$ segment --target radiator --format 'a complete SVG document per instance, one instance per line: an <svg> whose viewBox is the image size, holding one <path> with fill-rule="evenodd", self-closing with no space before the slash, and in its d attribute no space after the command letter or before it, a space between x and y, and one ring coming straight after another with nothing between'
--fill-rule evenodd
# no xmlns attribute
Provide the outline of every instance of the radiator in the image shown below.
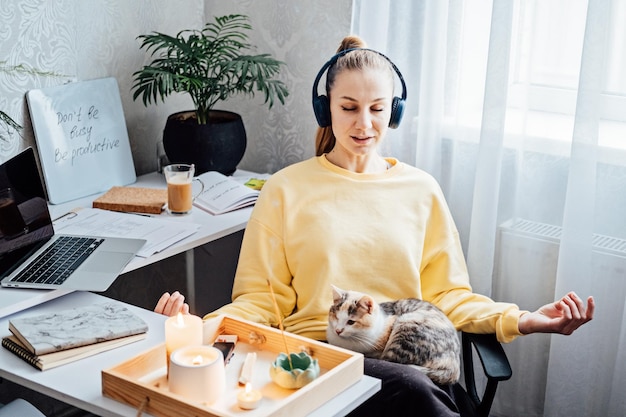
<svg viewBox="0 0 626 417"><path fill-rule="evenodd" d="M507 221L499 226L499 235L505 234L511 236L515 236L519 238L525 237L531 239L543 240L558 244L560 240L563 229L559 226L541 223L524 219L515 218ZM593 234L592 246L595 252L610 255L626 258L626 239L597 234Z"/></svg>
<svg viewBox="0 0 626 417"><path fill-rule="evenodd" d="M493 298L498 301L514 302L524 309L533 310L556 299L554 291L559 248L562 231L560 226L546 224L517 218L508 220L498 227L493 282ZM503 345L513 368L513 378L501 384L492 411L492 416L543 416L544 402L550 345L550 335L537 334L527 338L518 338L514 343ZM611 280L604 288L613 288L619 292L626 286L626 239L597 234L593 236L593 250L592 261L593 275L590 279ZM603 309L614 311L619 308L623 309L623 297L613 296L609 294L593 294L603 299ZM605 304L613 301L618 304L612 307ZM609 360L607 366L612 366Z"/></svg>

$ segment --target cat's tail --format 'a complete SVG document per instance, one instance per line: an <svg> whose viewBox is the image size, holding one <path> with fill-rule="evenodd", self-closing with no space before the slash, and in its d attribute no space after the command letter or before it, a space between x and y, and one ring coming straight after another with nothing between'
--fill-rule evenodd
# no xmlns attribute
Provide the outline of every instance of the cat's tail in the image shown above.
<svg viewBox="0 0 626 417"><path fill-rule="evenodd" d="M458 367L436 368L429 368L417 365L412 364L408 366L414 367L428 376L432 380L437 384L442 385L447 385L457 383L460 377L460 370Z"/></svg>

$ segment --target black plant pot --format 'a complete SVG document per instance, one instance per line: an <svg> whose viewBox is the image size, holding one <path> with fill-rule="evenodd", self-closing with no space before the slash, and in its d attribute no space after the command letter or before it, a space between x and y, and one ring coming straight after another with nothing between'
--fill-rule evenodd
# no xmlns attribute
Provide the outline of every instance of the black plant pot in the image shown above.
<svg viewBox="0 0 626 417"><path fill-rule="evenodd" d="M196 175L209 171L218 171L226 175L234 173L245 152L247 142L245 129L241 117L237 113L219 110L211 110L209 116L209 123L203 125L198 124L194 111L186 111L175 113L169 116L163 133L163 146L170 163L182 163L195 164L196 170Z"/></svg>

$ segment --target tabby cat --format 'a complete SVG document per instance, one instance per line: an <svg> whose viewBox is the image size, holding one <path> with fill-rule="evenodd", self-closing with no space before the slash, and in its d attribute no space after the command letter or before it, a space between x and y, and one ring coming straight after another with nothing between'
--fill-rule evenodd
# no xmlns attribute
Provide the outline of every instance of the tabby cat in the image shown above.
<svg viewBox="0 0 626 417"><path fill-rule="evenodd" d="M329 312L329 325L327 329L327 340L331 344L361 353L368 357L411 365L423 372L436 383L442 385L458 382L460 371L460 344L456 329L444 313L431 303L413 298L407 298L389 302L377 303L371 296L355 291L346 291L333 286L333 303Z"/></svg>

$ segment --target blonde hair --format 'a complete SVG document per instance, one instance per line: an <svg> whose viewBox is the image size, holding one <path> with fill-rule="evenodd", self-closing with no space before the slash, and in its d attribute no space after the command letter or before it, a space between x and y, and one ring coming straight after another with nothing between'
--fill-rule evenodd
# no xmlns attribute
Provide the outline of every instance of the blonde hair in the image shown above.
<svg viewBox="0 0 626 417"><path fill-rule="evenodd" d="M362 49L367 47L365 42L357 36L352 35L344 38L336 52L337 54L351 49L355 49L338 58L327 70L326 79L326 94L330 101L330 93L337 75L342 72L348 70L362 70L367 68L382 69L388 71L391 82L393 83L393 69L388 60L378 53L374 51ZM316 156L319 156L332 150L335 145L336 139L333 133L332 126L318 127L315 140Z"/></svg>

